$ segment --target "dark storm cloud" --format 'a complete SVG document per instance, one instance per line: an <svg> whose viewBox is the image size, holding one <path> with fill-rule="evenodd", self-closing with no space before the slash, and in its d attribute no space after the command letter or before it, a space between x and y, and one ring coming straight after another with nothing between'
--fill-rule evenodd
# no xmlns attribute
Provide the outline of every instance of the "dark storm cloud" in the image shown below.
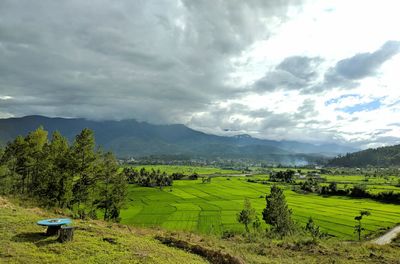
<svg viewBox="0 0 400 264"><path fill-rule="evenodd" d="M285 59L278 65L277 65L273 71L269 72L261 79L257 81L254 85L256 90L262 92L266 91L281 90L301 90L306 88L310 86L313 80L313 79L317 77L317 71L318 67L323 60L319 57L315 57L293 56Z"/></svg>
<svg viewBox="0 0 400 264"><path fill-rule="evenodd" d="M258 39L265 39L269 36L268 19L284 20L288 6L301 1L263 1L259 0L245 1L115 1L108 0L86 1L54 1L2 0L0 6L0 96L12 96L7 102L0 101L0 112L16 115L36 114L85 117L99 119L109 119L136 118L153 122L181 122L192 113L206 108L210 103L234 94L235 90L225 84L226 77L231 70L229 61Z"/></svg>
<svg viewBox="0 0 400 264"><path fill-rule="evenodd" d="M400 41L387 41L381 48L371 53L360 53L348 58L338 61L335 66L328 69L323 75L323 81L318 82L319 72L318 68L324 59L317 57L313 57L295 56L286 58L271 71L267 72L264 77L255 82L253 86L255 91L260 92L279 90L297 90L304 94L312 94L321 92L332 88L349 89L359 86L358 80L368 77L375 76L382 65L384 63L395 55L400 52Z"/></svg>
<svg viewBox="0 0 400 264"><path fill-rule="evenodd" d="M380 66L395 55L400 52L400 41L388 41L378 50L372 53L361 53L354 56L350 58L339 61L336 65L333 70L335 75L338 75L350 80L358 80L367 77L375 75Z"/></svg>
<svg viewBox="0 0 400 264"><path fill-rule="evenodd" d="M378 70L384 63L395 55L400 52L400 41L387 41L381 48L371 53L360 53L348 58L341 60L333 67L326 72L324 78L324 83L318 86L316 86L314 90L320 91L325 89L338 88L342 88L347 89L359 86L358 80L368 77L372 77L376 75Z"/></svg>
<svg viewBox="0 0 400 264"><path fill-rule="evenodd" d="M322 58L316 57L295 56L289 57L284 59L276 68L287 72L298 78L305 80L310 80L314 78L318 75L317 71L318 67L322 61Z"/></svg>

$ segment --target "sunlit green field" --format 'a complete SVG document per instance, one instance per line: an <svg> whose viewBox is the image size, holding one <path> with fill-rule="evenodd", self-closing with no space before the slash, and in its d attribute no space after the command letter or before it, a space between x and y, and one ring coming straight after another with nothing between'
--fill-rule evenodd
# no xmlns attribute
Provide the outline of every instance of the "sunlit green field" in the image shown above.
<svg viewBox="0 0 400 264"><path fill-rule="evenodd" d="M242 207L245 196L250 199L260 218L262 218L261 213L265 205L265 195L270 191L270 185L264 185L257 183L250 183L246 181L246 177L217 177L212 179L211 183L203 183L199 180L186 180L174 181L173 187L167 187L163 189L140 187L129 185L129 196L130 200L126 209L121 212L122 223L149 227L157 226L171 230L188 230L203 233L210 233L219 234L227 230L243 230L242 226L236 222L236 214ZM332 197L326 198L313 194L298 194L287 188L285 192L289 206L293 211L294 218L300 225L304 225L308 218L312 216L315 222L319 225L323 231L343 239L354 239L355 235L353 231L355 223L354 218L361 210L367 210L371 212L371 216L366 217L364 221L366 232L371 232L400 223L400 206L381 203L367 199L354 199L346 197Z"/></svg>

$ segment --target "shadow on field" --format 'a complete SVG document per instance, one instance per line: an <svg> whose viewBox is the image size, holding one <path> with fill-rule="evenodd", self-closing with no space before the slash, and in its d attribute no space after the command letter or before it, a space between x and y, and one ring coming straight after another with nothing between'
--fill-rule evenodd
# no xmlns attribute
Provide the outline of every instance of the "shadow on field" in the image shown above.
<svg viewBox="0 0 400 264"><path fill-rule="evenodd" d="M49 236L46 236L45 233L41 232L23 232L25 233L21 233L14 236L11 240L15 242L29 242L33 243L37 246L39 247L54 243L55 243L58 241L54 239L48 240Z"/></svg>

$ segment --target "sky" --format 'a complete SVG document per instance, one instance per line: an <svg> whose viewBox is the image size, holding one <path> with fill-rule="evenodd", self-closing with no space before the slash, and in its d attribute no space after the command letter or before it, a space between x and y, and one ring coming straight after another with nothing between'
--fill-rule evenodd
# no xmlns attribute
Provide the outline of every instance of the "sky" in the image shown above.
<svg viewBox="0 0 400 264"><path fill-rule="evenodd" d="M153 0L92 0L88 1L76 0L60 1L0 0L0 118L40 115L55 117L81 117L96 120L112 120L133 119L158 124L180 123L201 131L221 135L248 134L255 137L278 140L292 140L317 143L336 143L361 148L375 147L400 143L400 17L398 13L400 2L396 0L337 0L333 1L261 0Z"/></svg>

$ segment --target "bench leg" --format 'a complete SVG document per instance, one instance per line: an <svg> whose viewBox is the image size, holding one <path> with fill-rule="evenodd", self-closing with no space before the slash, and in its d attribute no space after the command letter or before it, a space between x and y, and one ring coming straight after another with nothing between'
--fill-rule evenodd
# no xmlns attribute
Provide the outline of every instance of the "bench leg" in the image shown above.
<svg viewBox="0 0 400 264"><path fill-rule="evenodd" d="M46 236L52 236L57 235L60 228L59 226L48 226L47 230L46 231Z"/></svg>
<svg viewBox="0 0 400 264"><path fill-rule="evenodd" d="M59 234L58 241L62 243L66 242L74 240L73 239L74 231L74 227L65 227L60 229Z"/></svg>

